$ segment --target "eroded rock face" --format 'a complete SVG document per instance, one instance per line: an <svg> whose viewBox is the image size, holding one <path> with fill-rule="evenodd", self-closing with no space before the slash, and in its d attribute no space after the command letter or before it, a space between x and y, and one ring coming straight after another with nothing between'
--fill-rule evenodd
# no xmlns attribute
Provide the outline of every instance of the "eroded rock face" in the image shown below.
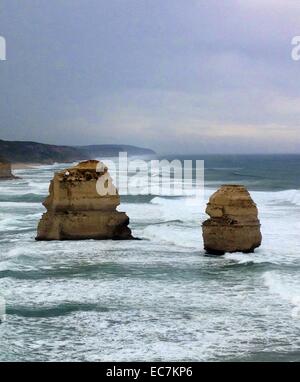
<svg viewBox="0 0 300 382"><path fill-rule="evenodd" d="M0 159L0 180L2 180L15 179L16 177L12 174L11 167L11 163L1 158Z"/></svg>
<svg viewBox="0 0 300 382"><path fill-rule="evenodd" d="M103 163L93 160L81 162L74 167L55 174L49 188L49 195L43 203L47 210L40 220L38 227L37 240L52 240L115 239L123 240L132 239L131 231L128 226L129 222L129 217L123 212L115 210L120 203L120 199L117 191L112 182L107 168Z"/></svg>
<svg viewBox="0 0 300 382"><path fill-rule="evenodd" d="M245 187L241 185L224 185L216 192L210 198L206 211L210 218L204 222L202 227L203 231L204 248L208 253L217 254L223 254L226 252L243 252L247 253L252 252L261 245L262 238L260 230L260 223L258 219L258 210L249 193Z"/></svg>

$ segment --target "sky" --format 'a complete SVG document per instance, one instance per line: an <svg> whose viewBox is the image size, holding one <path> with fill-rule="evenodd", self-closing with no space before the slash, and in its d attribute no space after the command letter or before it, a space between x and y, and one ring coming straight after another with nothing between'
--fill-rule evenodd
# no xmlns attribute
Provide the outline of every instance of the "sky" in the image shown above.
<svg viewBox="0 0 300 382"><path fill-rule="evenodd" d="M300 153L300 61L291 60L292 38L300 34L300 0L44 0L0 0L0 35L6 39L6 61L0 61L0 138L10 140L30 140L54 144L129 144L152 148L161 154L180 153Z"/></svg>

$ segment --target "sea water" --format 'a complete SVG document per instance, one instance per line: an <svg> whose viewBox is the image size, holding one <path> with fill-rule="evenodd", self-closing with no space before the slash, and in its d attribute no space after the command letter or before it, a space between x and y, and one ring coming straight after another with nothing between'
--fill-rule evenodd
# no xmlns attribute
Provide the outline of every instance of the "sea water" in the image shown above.
<svg viewBox="0 0 300 382"><path fill-rule="evenodd" d="M0 324L0 361L238 361L300 361L300 156L194 156L205 161L205 197L197 204L188 202L189 197L141 196L121 196L122 202L118 209L129 214L132 233L142 241L99 241L35 242L36 228L44 209L42 202L48 193L49 182L54 172L71 165L67 164L41 166L15 171L20 179L0 182L0 296L6 303L6 320ZM226 254L221 257L205 256L200 225L206 219L205 204L212 193L223 183L245 184L257 204L262 225L263 244L254 254Z"/></svg>

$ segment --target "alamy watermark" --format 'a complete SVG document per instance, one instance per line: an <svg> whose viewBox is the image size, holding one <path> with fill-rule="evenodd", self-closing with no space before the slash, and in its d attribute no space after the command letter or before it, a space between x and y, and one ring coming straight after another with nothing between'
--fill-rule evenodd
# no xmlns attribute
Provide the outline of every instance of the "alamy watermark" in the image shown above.
<svg viewBox="0 0 300 382"><path fill-rule="evenodd" d="M170 161L166 159L161 160L155 159L151 160L133 159L129 159L126 152L121 152L116 160L105 160L105 163L99 162L97 168L97 172L103 174L98 179L96 187L98 194L102 196L109 195L115 195L118 193L121 195L145 195L168 196L193 196L198 199L204 196L204 160L184 160L174 159Z"/></svg>
<svg viewBox="0 0 300 382"><path fill-rule="evenodd" d="M6 41L4 37L2 36L0 36L0 61L5 61L6 59Z"/></svg>
<svg viewBox="0 0 300 382"><path fill-rule="evenodd" d="M0 298L0 324L5 321L6 317L6 304L5 300L1 295Z"/></svg>
<svg viewBox="0 0 300 382"><path fill-rule="evenodd" d="M292 49L291 56L294 61L299 61L300 59L300 36L294 36L291 41L291 44L295 47Z"/></svg>

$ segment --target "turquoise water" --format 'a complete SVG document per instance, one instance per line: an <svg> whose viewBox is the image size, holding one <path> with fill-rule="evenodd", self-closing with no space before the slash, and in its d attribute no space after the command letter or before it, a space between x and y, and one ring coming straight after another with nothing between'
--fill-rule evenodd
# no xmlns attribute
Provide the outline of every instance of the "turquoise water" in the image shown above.
<svg viewBox="0 0 300 382"><path fill-rule="evenodd" d="M221 156L197 157L205 160L205 198L197 203L189 203L189 197L139 196L123 197L119 210L126 211L130 218L130 226L135 236L144 239L139 241L35 242L36 226L44 209L41 203L47 194L49 182L55 171L68 165L45 166L16 171L22 179L0 183L0 295L6 300L6 321L0 324L0 361L131 361L135 360L194 361L229 361L233 360L262 361L300 361L300 190L300 156L294 156ZM259 209L264 243L254 254L227 254L220 258L204 256L200 222L206 219L205 204L211 193L222 183L241 183L247 185Z"/></svg>

